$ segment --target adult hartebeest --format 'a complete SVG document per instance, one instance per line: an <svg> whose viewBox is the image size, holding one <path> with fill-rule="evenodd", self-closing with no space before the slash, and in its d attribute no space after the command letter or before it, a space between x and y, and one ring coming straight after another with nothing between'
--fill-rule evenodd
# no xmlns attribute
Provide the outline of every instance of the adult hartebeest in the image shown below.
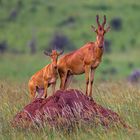
<svg viewBox="0 0 140 140"><path fill-rule="evenodd" d="M51 84L52 86L52 93L56 92L55 91L55 88L56 82L58 75L57 62L58 56L62 54L64 52L62 51L58 53L55 49L54 51L53 49L51 53L45 52L47 51L43 52L46 53L44 54L51 57L52 63L49 64L33 75L29 81L28 85L30 93L31 99L35 98L36 94L37 91L39 95L39 97L43 96L45 99L47 96L47 89Z"/></svg>
<svg viewBox="0 0 140 140"><path fill-rule="evenodd" d="M99 17L97 14L96 19L98 26L97 30L93 25L92 28L96 33L97 34L96 41L94 42L89 42L79 49L75 51L69 53L61 57L58 62L58 70L60 77L61 81L60 88L63 90L67 88L70 83L71 80L73 75L77 75L85 73L86 79L86 95L91 96L92 96L92 86L94 78L94 72L95 70L99 65L100 64L104 48L104 37L105 33L109 31L110 27L109 26L105 29L106 20L106 16L104 16L104 20L102 24L101 25L99 21Z"/></svg>

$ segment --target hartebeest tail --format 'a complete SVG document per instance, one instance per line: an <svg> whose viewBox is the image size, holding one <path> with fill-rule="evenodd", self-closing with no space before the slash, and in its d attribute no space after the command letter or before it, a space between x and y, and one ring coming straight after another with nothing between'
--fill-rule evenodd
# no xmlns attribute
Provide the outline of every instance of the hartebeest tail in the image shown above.
<svg viewBox="0 0 140 140"><path fill-rule="evenodd" d="M45 99L47 96L47 89L51 84L52 86L52 93L56 92L55 91L56 79L57 81L58 73L57 64L58 56L62 54L63 52L62 50L59 54L56 50L52 50L52 52L51 53L45 52L44 51L45 55L46 55L51 57L52 63L49 64L33 75L29 81L28 85L30 93L31 99L34 99L36 95L36 92L38 92L38 97L42 97L42 95Z"/></svg>
<svg viewBox="0 0 140 140"><path fill-rule="evenodd" d="M99 21L99 17L97 14L96 19L98 27L97 30L93 25L92 27L94 31L95 31L97 35L96 40L95 42L89 42L79 49L75 51L69 53L60 58L58 62L58 70L60 77L61 81L60 88L64 90L65 89L67 88L70 82L73 75L77 75L85 73L86 81L86 95L92 96L92 87L94 76L94 72L95 70L99 65L100 64L104 48L104 36L106 32L108 32L110 27L109 26L105 29L106 20L106 16L104 16L104 20L102 24L101 25Z"/></svg>

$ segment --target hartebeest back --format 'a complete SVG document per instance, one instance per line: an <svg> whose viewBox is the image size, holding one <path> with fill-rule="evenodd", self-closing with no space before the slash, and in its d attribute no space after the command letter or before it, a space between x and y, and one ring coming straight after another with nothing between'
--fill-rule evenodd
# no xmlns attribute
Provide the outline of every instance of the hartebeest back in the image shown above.
<svg viewBox="0 0 140 140"><path fill-rule="evenodd" d="M56 82L58 75L57 62L58 56L62 54L63 52L62 50L59 54L56 50L52 50L51 54L47 52L43 52L46 53L44 54L51 57L52 63L49 64L33 75L29 81L28 85L30 93L31 99L34 99L36 95L36 93L37 91L39 95L37 96L39 97L43 96L45 99L47 96L47 89L51 84L52 86L52 93L56 92L55 91L55 88Z"/></svg>
<svg viewBox="0 0 140 140"><path fill-rule="evenodd" d="M94 31L95 31L97 35L96 40L95 42L89 42L79 49L75 51L69 53L61 57L58 62L58 70L60 77L61 81L60 88L64 90L65 89L67 88L70 83L71 80L73 75L78 75L84 73L85 73L86 79L86 95L92 96L92 86L94 78L94 72L95 70L98 66L100 64L104 48L104 36L106 32L108 32L110 27L109 26L105 29L106 20L106 16L104 16L104 20L102 24L101 25L99 21L99 17L97 14L96 19L98 26L97 30L93 25L92 27Z"/></svg>

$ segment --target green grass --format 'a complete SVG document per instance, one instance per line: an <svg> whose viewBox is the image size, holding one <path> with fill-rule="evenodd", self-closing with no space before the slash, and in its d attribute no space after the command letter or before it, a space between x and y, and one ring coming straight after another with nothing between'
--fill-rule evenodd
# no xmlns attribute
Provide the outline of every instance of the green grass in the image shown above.
<svg viewBox="0 0 140 140"><path fill-rule="evenodd" d="M100 83L94 85L94 91L93 96L96 102L104 106L105 107L109 108L118 113L126 122L130 124L133 128L131 131L126 130L122 128L114 127L107 130L103 129L102 127L98 127L96 128L87 126L79 128L75 128L74 131L69 134L68 134L64 131L60 131L52 129L48 127L36 130L29 129L31 130L16 129L11 127L10 122L16 113L22 109L25 105L29 103L29 97L27 87L27 83L22 83L11 81L1 81L0 84L0 92L1 90L0 99L0 104L1 102L0 111L0 139L3 140L13 140L17 139L32 140L32 139L39 140L45 139L52 140L63 140L67 139L80 140L90 139L89 140L95 139L102 140L116 140L120 139L125 140L139 140L140 132L140 119L139 121L140 113L140 107L139 100L140 88L136 86L132 86L132 85L121 82L115 82L117 83L112 82ZM72 87L77 87L78 83L73 83ZM80 86L83 86L82 82ZM84 88L81 89L84 91Z"/></svg>
<svg viewBox="0 0 140 140"><path fill-rule="evenodd" d="M3 79L9 79L22 81L27 80L37 71L44 67L46 65L51 62L49 57L45 56L42 51L41 53L40 53L33 55L27 54L17 55L9 54L9 53L2 55L0 55L0 78ZM139 59L136 58L139 56L139 49L138 49L131 51L127 51L127 55L124 55L124 53L119 52L108 54L104 54L101 62L100 65L96 70L95 77L95 81L108 80L115 80L126 79L130 74L133 70L134 69L138 69L136 68L140 67ZM83 75L75 76L75 79L79 79L83 80L85 76L84 73ZM113 73L109 72L113 69L117 72ZM133 63L133 67L129 67L129 64Z"/></svg>
<svg viewBox="0 0 140 140"><path fill-rule="evenodd" d="M0 0L0 42L5 41L7 42L8 48L9 53L16 49L18 51L22 51L24 54L15 56L15 54L11 55L11 54L0 55L0 78L3 79L27 80L33 74L38 70L45 66L48 62L43 55L43 50L49 47L49 43L52 38L56 32L62 33L67 36L75 47L79 48L89 41L95 41L96 35L95 33L91 31L91 26L92 24L96 25L95 15L98 14L102 17L105 14L107 17L107 23L110 24L111 19L118 17L122 20L122 29L119 31L112 30L104 36L108 40L112 42L110 47L112 51L110 54L104 54L102 62L96 73L96 79L101 80L117 79L122 79L127 78L130 73L135 69L140 67L139 61L139 56L138 52L140 51L139 44L140 46L140 39L139 24L140 18L139 14L140 4L139 0L132 1L130 0L123 0L119 1L109 0L104 1L100 0L96 1L89 0L87 1L83 0L77 1L73 0L69 1L61 0L39 0L23 0L25 1L17 0ZM37 52L34 56L29 55L29 42L33 36L36 38ZM16 19L12 21L7 20L11 11L17 7L19 1L20 3L20 9ZM76 21L72 24L59 26L60 23L68 19L69 17L73 17ZM116 73L115 74L111 74L112 69L115 69ZM64 49L66 53L67 49L67 45ZM129 66L131 63L133 66L131 69ZM84 75L79 78L83 79ZM49 9L53 9L50 13ZM122 51L123 47L126 50Z"/></svg>

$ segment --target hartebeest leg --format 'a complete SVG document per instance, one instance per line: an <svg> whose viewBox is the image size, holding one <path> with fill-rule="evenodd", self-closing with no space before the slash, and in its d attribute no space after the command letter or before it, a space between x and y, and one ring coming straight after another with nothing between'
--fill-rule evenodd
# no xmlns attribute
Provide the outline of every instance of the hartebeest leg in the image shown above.
<svg viewBox="0 0 140 140"><path fill-rule="evenodd" d="M29 82L28 88L29 86L30 98L32 101L35 97L36 93L36 89L35 85L31 82L30 84Z"/></svg>
<svg viewBox="0 0 140 140"><path fill-rule="evenodd" d="M52 94L56 93L55 92L56 83L55 81L52 85Z"/></svg>
<svg viewBox="0 0 140 140"><path fill-rule="evenodd" d="M73 76L74 75L68 75L65 83L65 88L66 90L69 86L72 80Z"/></svg>
<svg viewBox="0 0 140 140"><path fill-rule="evenodd" d="M86 84L86 94L88 97L88 93L89 91L88 92L89 81L89 77L90 67L91 66L87 65L85 67L85 72Z"/></svg>
<svg viewBox="0 0 140 140"><path fill-rule="evenodd" d="M94 71L95 73L94 69L91 69L91 72L90 77L91 75L89 83L90 87L89 92L89 96L92 97L92 87L94 79Z"/></svg>
<svg viewBox="0 0 140 140"><path fill-rule="evenodd" d="M43 98L46 98L47 96L47 91L48 85L48 81L44 81L44 93Z"/></svg>
<svg viewBox="0 0 140 140"><path fill-rule="evenodd" d="M63 73L60 73L60 81L61 79L60 89L63 90L65 89L65 85L67 76L67 72Z"/></svg>
<svg viewBox="0 0 140 140"><path fill-rule="evenodd" d="M34 99L36 94L36 90L35 89L31 89L33 90L30 90L30 97L32 101Z"/></svg>

